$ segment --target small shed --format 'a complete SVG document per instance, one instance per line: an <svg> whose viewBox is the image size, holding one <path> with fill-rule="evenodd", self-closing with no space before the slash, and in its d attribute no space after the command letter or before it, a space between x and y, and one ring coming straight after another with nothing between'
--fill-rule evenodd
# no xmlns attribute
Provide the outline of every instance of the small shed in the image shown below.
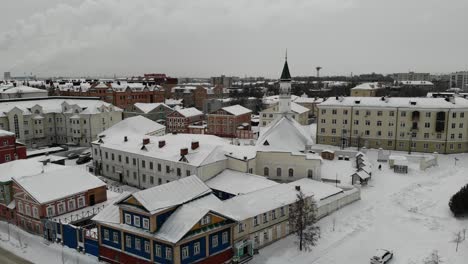
<svg viewBox="0 0 468 264"><path fill-rule="evenodd" d="M352 179L352 183L353 185L358 182L362 185L367 185L368 182L371 177L368 173L362 170L356 172L351 175Z"/></svg>
<svg viewBox="0 0 468 264"><path fill-rule="evenodd" d="M334 160L335 156L335 152L331 150L324 150L321 152L321 156L323 159L330 160Z"/></svg>
<svg viewBox="0 0 468 264"><path fill-rule="evenodd" d="M405 156L405 159L399 159L394 161L394 165L393 168L395 173L404 173L404 174L408 173L408 161Z"/></svg>

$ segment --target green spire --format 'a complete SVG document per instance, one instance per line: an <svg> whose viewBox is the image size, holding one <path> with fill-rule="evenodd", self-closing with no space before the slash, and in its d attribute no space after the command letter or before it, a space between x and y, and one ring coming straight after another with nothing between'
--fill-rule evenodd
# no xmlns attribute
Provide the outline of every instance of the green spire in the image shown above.
<svg viewBox="0 0 468 264"><path fill-rule="evenodd" d="M284 66L282 72L280 79L281 80L291 80L291 77L287 61L287 58L286 58Z"/></svg>

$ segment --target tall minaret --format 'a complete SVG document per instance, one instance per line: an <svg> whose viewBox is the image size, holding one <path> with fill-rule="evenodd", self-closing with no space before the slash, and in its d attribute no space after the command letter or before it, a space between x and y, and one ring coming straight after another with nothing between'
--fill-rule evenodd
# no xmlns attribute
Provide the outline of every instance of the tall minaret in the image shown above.
<svg viewBox="0 0 468 264"><path fill-rule="evenodd" d="M291 106L290 108L291 100L291 83L292 79L291 78L287 61L287 50L286 52L285 61L284 65L280 79L279 100L279 112L284 114L286 113L290 113L291 111Z"/></svg>

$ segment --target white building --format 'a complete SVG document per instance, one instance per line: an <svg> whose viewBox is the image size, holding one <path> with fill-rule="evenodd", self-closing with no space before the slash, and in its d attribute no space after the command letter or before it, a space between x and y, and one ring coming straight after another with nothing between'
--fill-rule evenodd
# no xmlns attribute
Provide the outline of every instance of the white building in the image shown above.
<svg viewBox="0 0 468 264"><path fill-rule="evenodd" d="M468 90L468 71L461 71L459 72L455 72L450 74L450 87L454 87L459 88L465 91Z"/></svg>
<svg viewBox="0 0 468 264"><path fill-rule="evenodd" d="M46 97L49 95L48 94L47 90L35 88L27 86L19 86L17 87L12 84L8 84L10 85L4 85L0 86L0 99L5 99L26 98L42 97Z"/></svg>
<svg viewBox="0 0 468 264"><path fill-rule="evenodd" d="M8 130L15 133L17 140L24 143L29 147L43 146L54 144L71 144L83 146L89 146L91 142L97 138L98 134L118 122L122 120L122 110L112 105L99 100L79 98L70 99L48 97L50 98L38 98L34 100L28 99L17 99L0 102L0 129Z"/></svg>

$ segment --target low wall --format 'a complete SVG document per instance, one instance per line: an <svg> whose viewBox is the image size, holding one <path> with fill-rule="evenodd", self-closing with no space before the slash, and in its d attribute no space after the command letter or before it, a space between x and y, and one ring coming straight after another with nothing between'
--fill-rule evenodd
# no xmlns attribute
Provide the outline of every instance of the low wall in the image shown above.
<svg viewBox="0 0 468 264"><path fill-rule="evenodd" d="M345 189L343 193L324 199L326 200L318 201L318 205L317 218L320 219L345 206L356 201L361 199L360 194L360 188L353 188L346 191Z"/></svg>

